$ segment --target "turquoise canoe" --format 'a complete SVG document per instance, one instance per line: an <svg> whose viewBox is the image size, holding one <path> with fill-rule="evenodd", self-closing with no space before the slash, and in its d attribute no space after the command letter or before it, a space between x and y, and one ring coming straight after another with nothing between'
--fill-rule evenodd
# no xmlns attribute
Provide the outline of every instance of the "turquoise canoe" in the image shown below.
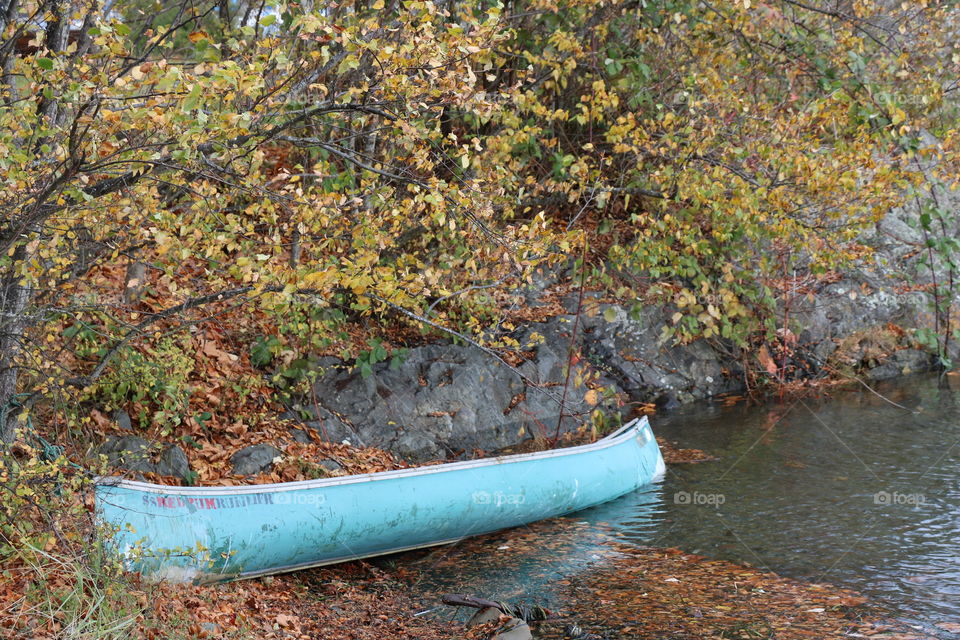
<svg viewBox="0 0 960 640"><path fill-rule="evenodd" d="M98 520L114 531L113 542L129 568L159 580L209 582L272 574L442 544L584 509L616 498L661 478L666 468L647 419L641 417L598 442L575 447L375 473L287 483L228 487L174 487L110 477L99 478L94 490Z"/></svg>

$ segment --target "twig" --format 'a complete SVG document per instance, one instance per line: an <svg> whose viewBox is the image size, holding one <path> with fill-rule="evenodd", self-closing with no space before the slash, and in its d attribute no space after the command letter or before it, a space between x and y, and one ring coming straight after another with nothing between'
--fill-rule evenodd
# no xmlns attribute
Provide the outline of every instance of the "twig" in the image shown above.
<svg viewBox="0 0 960 640"><path fill-rule="evenodd" d="M895 402L886 397L868 385L865 381L858 377L851 374L844 373L832 367L825 366L825 368L829 368L834 374L838 374L844 377L854 380L860 384L866 389L879 398L893 406L912 413L916 411Z"/></svg>
<svg viewBox="0 0 960 640"><path fill-rule="evenodd" d="M444 594L441 599L441 603L452 606L462 606L480 609L494 608L509 616L519 618L526 622L542 621L558 617L552 611L536 605L528 606L523 604L513 605L503 602L497 602L478 597L459 594Z"/></svg>
<svg viewBox="0 0 960 640"><path fill-rule="evenodd" d="M83 379L83 384L88 385L97 379L102 373L115 355L136 336L142 334L144 329L161 320L196 307L202 306L212 302L226 300L244 294L253 290L254 286L246 286L200 296L161 311L145 319L130 330L116 343L108 350L90 374Z"/></svg>
<svg viewBox="0 0 960 640"><path fill-rule="evenodd" d="M587 243L586 234L584 234L581 261L581 275L577 307L568 350L568 356L567 367L557 423L553 440L551 446L555 447L559 440L572 369L572 362L576 346L576 342L582 307L586 273L586 263Z"/></svg>
<svg viewBox="0 0 960 640"><path fill-rule="evenodd" d="M431 315L434 308L441 302L465 293L476 290L481 290L497 286L503 283L509 276L505 276L494 282L483 285L475 285L467 287L437 299L428 307L425 313L427 316Z"/></svg>
<svg viewBox="0 0 960 640"><path fill-rule="evenodd" d="M446 594L441 597L441 603L452 606L462 606L480 609L487 608L495 608L505 613L508 613L502 603L497 602L473 596L457 594Z"/></svg>
<svg viewBox="0 0 960 640"><path fill-rule="evenodd" d="M893 406L909 412L915 412L914 410L899 404L889 399L871 387L862 379L854 375L845 373L828 364L810 352L809 356L814 360L818 362L822 368L835 375L839 375L855 381L860 384L874 395Z"/></svg>

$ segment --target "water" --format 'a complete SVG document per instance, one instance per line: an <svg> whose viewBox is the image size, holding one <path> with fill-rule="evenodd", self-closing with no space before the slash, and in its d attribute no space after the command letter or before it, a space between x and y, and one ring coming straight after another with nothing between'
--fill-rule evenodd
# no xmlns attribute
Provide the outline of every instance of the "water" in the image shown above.
<svg viewBox="0 0 960 640"><path fill-rule="evenodd" d="M663 488L665 500L655 530L642 533L650 543L676 546L708 556L753 564L785 575L848 586L873 597L903 619L928 623L960 620L960 397L955 378L945 378L953 387L942 387L936 376L920 376L881 386L877 390L902 409L869 392L841 393L832 398L794 401L760 407L691 407L659 421L659 434L687 446L705 449L722 459L714 462L672 467Z"/></svg>
<svg viewBox="0 0 960 640"><path fill-rule="evenodd" d="M853 588L869 596L898 618L930 628L937 622L960 622L960 383L960 378L947 377L947 388L934 376L918 376L877 387L889 402L869 392L839 392L833 397L776 403L760 406L702 404L652 418L657 433L686 447L701 448L718 457L717 461L670 466L664 483L564 519L442 550L420 559L424 591L465 591L505 599L527 599L550 603L554 584L604 560L611 532L625 543L676 547L713 558L753 565L787 576ZM508 565L496 562L499 554L511 554Z"/></svg>

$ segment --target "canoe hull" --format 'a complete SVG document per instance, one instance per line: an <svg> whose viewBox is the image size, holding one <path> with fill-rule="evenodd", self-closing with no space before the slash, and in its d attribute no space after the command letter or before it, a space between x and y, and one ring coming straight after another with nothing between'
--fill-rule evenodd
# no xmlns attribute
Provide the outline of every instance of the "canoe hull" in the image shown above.
<svg viewBox="0 0 960 640"><path fill-rule="evenodd" d="M175 487L112 479L102 479L95 488L98 518L115 530L114 543L133 569L160 579L183 581L216 581L257 576L435 545L568 513L614 499L655 480L663 474L663 461L646 418L631 423L610 437L593 444L566 449L315 481L235 487Z"/></svg>

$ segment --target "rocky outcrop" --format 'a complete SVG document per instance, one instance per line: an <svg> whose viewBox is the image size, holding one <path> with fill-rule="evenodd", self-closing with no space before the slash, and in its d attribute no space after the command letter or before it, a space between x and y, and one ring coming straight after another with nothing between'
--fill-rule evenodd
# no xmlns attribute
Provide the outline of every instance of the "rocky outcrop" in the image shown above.
<svg viewBox="0 0 960 640"><path fill-rule="evenodd" d="M600 313L584 318L583 350L595 367L604 371L633 402L654 402L667 407L739 389L743 382L738 362L720 352L706 341L701 340L685 345L677 345L661 340L662 332L668 321L668 310L656 307L648 307L636 313L618 305L603 305Z"/></svg>
<svg viewBox="0 0 960 640"><path fill-rule="evenodd" d="M930 355L917 351L912 330L935 327L932 299L926 289L936 280L942 283L947 276L943 262L935 261L936 273L926 264L930 257L925 250L926 238L915 222L920 216L914 203L889 213L873 228L861 235L861 242L874 252L860 261L857 265L844 271L839 281L821 286L809 296L799 295L795 297L787 315L790 324L799 334L798 347L806 353L814 368L830 363L863 372L872 380L931 369L937 363ZM942 192L941 202L956 201L956 197ZM884 331L892 331L898 338L891 343ZM950 350L954 359L958 355L956 342Z"/></svg>
<svg viewBox="0 0 960 640"><path fill-rule="evenodd" d="M558 344L548 342L535 348L532 357L513 368L472 347L443 344L412 348L403 363L395 367L381 362L367 378L335 358L325 358L319 361L314 389L316 420L307 424L332 440L385 448L411 460L435 459L477 449L491 450L511 445L537 434L553 435L560 412L561 390L555 386L563 381L566 358ZM601 398L583 380L572 382L566 397L562 429L578 426ZM590 384L613 384L601 377Z"/></svg>
<svg viewBox="0 0 960 640"><path fill-rule="evenodd" d="M318 360L311 405L317 419L306 423L331 440L384 448L415 461L448 457L479 449L488 451L510 446L536 435L553 436L559 420L562 432L581 426L598 407L608 415L626 412L633 403L656 402L668 406L738 388L737 368L704 342L675 346L662 344L659 338L666 319L663 310L649 309L634 317L624 308L608 305L591 317L581 316L575 351L583 358L575 361L565 397L563 392L575 316L564 315L527 326L515 337L528 347L525 360L512 367L473 347L441 344L413 348L400 366L377 364L367 378L339 359L329 357Z"/></svg>
<svg viewBox="0 0 960 640"><path fill-rule="evenodd" d="M679 346L661 338L674 309L659 307L635 309L591 301L591 312L581 314L573 346L576 299L566 301L567 314L521 328L513 336L523 346L525 358L510 367L474 347L438 343L412 349L401 365L376 364L367 378L337 358L320 358L310 406L316 418L307 424L329 439L385 448L413 461L449 457L477 449L492 450L510 446L535 435L552 435L558 421L571 346L578 356L563 405L562 431L583 423L594 408L600 408L608 415L627 412L634 403L656 403L663 408L744 388L744 361L757 368L757 354L744 354L733 345L713 338ZM807 282L780 312L788 329L780 334L786 348L778 355L777 364L787 363L795 376L818 376L839 369L860 372L874 380L930 369L935 359L917 347L910 330L932 323L927 295L920 289L930 274L914 260L924 238L906 222L917 212L906 209L894 211L862 239L876 251L839 278ZM536 307L540 285L525 290L528 305ZM603 400L597 388L607 389Z"/></svg>

